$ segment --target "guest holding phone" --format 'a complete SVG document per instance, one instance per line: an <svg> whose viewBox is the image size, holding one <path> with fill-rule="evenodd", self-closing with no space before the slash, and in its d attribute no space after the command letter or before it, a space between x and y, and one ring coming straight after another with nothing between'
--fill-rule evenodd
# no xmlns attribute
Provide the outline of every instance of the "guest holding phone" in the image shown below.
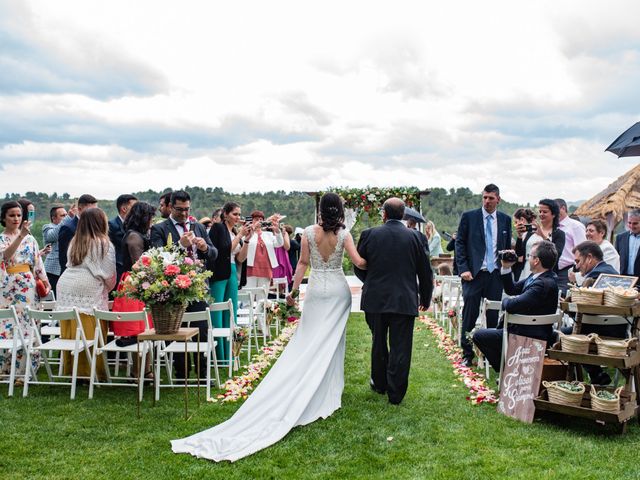
<svg viewBox="0 0 640 480"><path fill-rule="evenodd" d="M530 269L529 259L533 245L543 240L537 232L537 227L534 223L538 217L534 211L528 208L520 208L515 211L513 216L516 228L517 238L515 246L515 250L517 257L517 262L512 268L514 276L514 280L517 281L521 278L527 278L531 272Z"/></svg>
<svg viewBox="0 0 640 480"><path fill-rule="evenodd" d="M10 201L4 203L0 208L0 224L5 228L0 237L0 290L3 294L0 298L0 308L15 307L19 323L17 327L22 329L24 335L29 338L30 333L28 328L29 324L26 313L27 307L36 308L38 300L36 289L36 279L41 280L48 291L50 287L40 253L38 243L31 233L31 225L23 216L23 207L17 201ZM8 375L11 368L11 353L5 350L0 352L0 373ZM12 338L13 324L12 320L1 320L0 325L0 338L6 339ZM24 351L20 350L17 355L16 373L18 377L24 377L26 369L26 356ZM40 352L34 352L31 357L33 369L37 369L40 361ZM17 378L16 383L23 384L23 378Z"/></svg>

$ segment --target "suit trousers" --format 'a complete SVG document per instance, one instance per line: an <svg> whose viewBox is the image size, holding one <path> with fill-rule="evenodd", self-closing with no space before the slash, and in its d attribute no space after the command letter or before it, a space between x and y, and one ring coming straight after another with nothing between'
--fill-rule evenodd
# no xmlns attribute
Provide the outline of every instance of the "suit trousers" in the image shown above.
<svg viewBox="0 0 640 480"><path fill-rule="evenodd" d="M365 317L372 334L371 371L371 379L377 391L386 391L390 403L399 404L405 396L408 386L408 380L412 350L412 342L415 317L411 315L404 315L392 313L372 313L366 312Z"/></svg>
<svg viewBox="0 0 640 480"><path fill-rule="evenodd" d="M175 369L175 377L179 379L184 378L185 365L185 361L187 365L187 376L191 370L192 363L191 359L191 355L193 355L194 370L197 368L196 353L188 354L186 360L185 360L185 353L173 353L173 365ZM199 328L200 342L206 342L208 333L208 321L201 321L199 322L191 322L191 327L195 327ZM205 311L208 305L207 302L196 302L188 305L186 312L190 312ZM200 379L206 379L206 359L202 352L200 355Z"/></svg>
<svg viewBox="0 0 640 480"><path fill-rule="evenodd" d="M500 274L500 269L496 269L490 273L485 270L480 270L471 282L463 281L462 288L464 303L462 315L462 328L460 344L463 351L463 357L468 360L472 360L474 356L472 345L466 334L474 328L478 317L482 299L497 300L501 299L503 289ZM493 328L497 327L498 311L489 311L487 314L487 328Z"/></svg>

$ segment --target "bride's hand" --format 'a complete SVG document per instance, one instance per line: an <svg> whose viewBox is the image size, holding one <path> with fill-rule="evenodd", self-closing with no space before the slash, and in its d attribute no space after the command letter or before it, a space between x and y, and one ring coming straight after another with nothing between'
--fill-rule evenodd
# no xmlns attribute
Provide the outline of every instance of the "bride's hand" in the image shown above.
<svg viewBox="0 0 640 480"><path fill-rule="evenodd" d="M286 302L288 306L294 306L295 304L295 300L290 293L286 297Z"/></svg>

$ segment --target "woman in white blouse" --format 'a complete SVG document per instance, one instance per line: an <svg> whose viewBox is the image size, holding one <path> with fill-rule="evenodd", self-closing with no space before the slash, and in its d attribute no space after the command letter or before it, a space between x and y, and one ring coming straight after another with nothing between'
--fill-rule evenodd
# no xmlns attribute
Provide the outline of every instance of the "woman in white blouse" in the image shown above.
<svg viewBox="0 0 640 480"><path fill-rule="evenodd" d="M67 267L58 281L58 300L56 306L57 310L67 310L77 306L87 340L94 338L96 323L92 308L108 310L109 293L116 284L116 272L115 249L109 240L108 231L108 220L106 214L98 208L84 210L79 218L77 229L69 247ZM61 338L74 339L76 327L75 322L61 322ZM85 356L80 355L78 365L78 376L90 377L90 366ZM65 374L70 374L72 365L70 354L65 354L64 360ZM97 359L96 372L102 377L105 371L102 357ZM107 336L107 325L102 325L103 335Z"/></svg>

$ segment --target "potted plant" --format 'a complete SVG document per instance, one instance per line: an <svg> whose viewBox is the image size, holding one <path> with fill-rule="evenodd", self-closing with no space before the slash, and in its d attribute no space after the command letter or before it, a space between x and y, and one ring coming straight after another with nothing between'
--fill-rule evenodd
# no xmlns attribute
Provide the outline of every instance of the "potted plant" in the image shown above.
<svg viewBox="0 0 640 480"><path fill-rule="evenodd" d="M145 252L132 267L130 274L123 284L123 288L115 295L124 296L142 301L150 309L156 331L160 334L172 334L178 331L186 306L190 303L209 299L209 287L207 279L211 276L211 272L205 270L202 262L189 257L175 245L168 246L153 248Z"/></svg>

